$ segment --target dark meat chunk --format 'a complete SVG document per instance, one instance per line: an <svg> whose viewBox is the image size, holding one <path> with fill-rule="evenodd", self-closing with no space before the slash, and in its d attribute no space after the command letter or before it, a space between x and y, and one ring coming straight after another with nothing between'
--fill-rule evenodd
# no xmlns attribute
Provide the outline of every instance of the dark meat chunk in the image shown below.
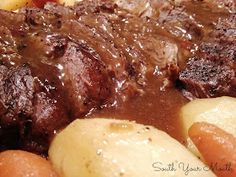
<svg viewBox="0 0 236 177"><path fill-rule="evenodd" d="M129 0L114 0L115 3L120 7L130 12L131 13L141 17L152 17L157 16L159 12L162 8L170 5L171 3L167 0L135 0L137 1Z"/></svg>
<svg viewBox="0 0 236 177"><path fill-rule="evenodd" d="M176 36L184 39L191 40L201 39L203 36L203 32L200 26L193 16L187 12L185 7L183 6L177 7L179 6L171 6L171 5L162 9L159 16L157 20L160 25L164 27L167 31Z"/></svg>
<svg viewBox="0 0 236 177"><path fill-rule="evenodd" d="M28 117L33 112L32 108L33 104L32 101L34 92L33 77L32 77L30 69L26 66L9 69L5 66L1 66L1 70L0 93L0 99L2 106L5 110L0 113L1 115L1 120L2 124L6 126L8 125L15 124L21 119L19 116L24 116Z"/></svg>
<svg viewBox="0 0 236 177"><path fill-rule="evenodd" d="M227 18L220 18L217 23L215 29L212 33L212 37L213 37L219 40L224 41L228 41L235 42L236 40L236 14L232 14Z"/></svg>
<svg viewBox="0 0 236 177"><path fill-rule="evenodd" d="M27 31L28 27L27 24L24 23L25 19L25 15L20 13L19 14L15 14L17 13L1 10L0 13L1 17L0 22L1 26L7 27L8 28L13 32L19 35L19 33L20 35L22 31L23 32Z"/></svg>
<svg viewBox="0 0 236 177"><path fill-rule="evenodd" d="M0 143L0 149L5 146L8 147L12 147L19 146L19 141L20 133L23 132L25 128L24 125L27 120L26 120L33 112L33 96L34 92L33 81L33 77L31 76L31 72L27 66L24 66L10 69L5 66L1 65L0 68L0 105L1 109L0 115L1 119L0 124L1 122Z"/></svg>
<svg viewBox="0 0 236 177"><path fill-rule="evenodd" d="M157 30L154 26L157 22L146 19L142 19L132 16L125 17L114 14L110 15L111 11L106 11L98 10L103 12L100 14L83 14L81 13L79 18L68 21L62 24L61 30L66 34L72 34L69 32L73 29L74 32L71 38L81 41L86 41L100 56L102 60L107 67L108 73L118 81L118 84L123 83L117 91L122 92L128 87L132 90L134 95L142 90L141 87L145 85L145 77L148 72L154 72L156 64L162 69L166 69L170 63L176 65L177 61L177 56L178 50L176 44L171 40L161 35L168 35L165 31L159 28ZM58 7L62 12L58 12L53 5L54 12L63 13L63 12L62 7ZM79 4L76 7L76 15L77 13L77 7L81 8L83 4ZM146 64L153 66L146 69ZM132 82L132 84L126 83L128 82ZM49 8L48 4L47 8ZM131 71L135 70L135 72Z"/></svg>
<svg viewBox="0 0 236 177"><path fill-rule="evenodd" d="M197 4L202 7L205 8L207 8L211 10L211 12L226 12L235 13L236 8L236 4L235 0L173 0L173 1L176 5L181 6L185 5L187 3L193 4ZM193 9L192 9L193 11L195 10Z"/></svg>
<svg viewBox="0 0 236 177"><path fill-rule="evenodd" d="M224 61L210 60L202 58L201 59L197 59L193 58L188 61L187 66L185 70L181 72L179 77L180 79L184 84L187 90L190 91L193 96L199 98L211 97L215 97L229 94L235 75L232 64Z"/></svg>
<svg viewBox="0 0 236 177"><path fill-rule="evenodd" d="M55 13L51 13L46 10L42 9L32 8L24 8L20 10L20 13L24 14L26 24L30 30L35 29L36 31L41 31L43 28L45 31L49 31L53 28L60 28L60 17L59 15ZM39 26L42 29L40 30L39 30Z"/></svg>
<svg viewBox="0 0 236 177"><path fill-rule="evenodd" d="M68 123L68 120L64 119L66 116L64 111L63 113L62 103L60 103L60 100L56 100L55 98L50 98L47 94L43 92L40 92L35 95L34 102L34 112L32 116L32 134L35 135L42 136L42 131L45 136L55 134L57 130L58 130ZM60 117L61 121L58 121Z"/></svg>
<svg viewBox="0 0 236 177"><path fill-rule="evenodd" d="M43 154L46 154L52 139L57 132L59 130L60 130L70 123L71 120L68 119L68 115L66 113L65 106L63 106L66 104L61 102L63 101L55 97L51 98L52 96L44 92L39 92L35 94L34 101L33 113L28 123L25 124L26 131L21 137L21 147L26 150L35 152Z"/></svg>
<svg viewBox="0 0 236 177"><path fill-rule="evenodd" d="M8 28L1 26L3 27L0 27L0 61L2 64L10 66L16 64L21 58L17 51L17 46L16 41L12 35L12 33ZM12 61L10 62L9 63L9 58Z"/></svg>
<svg viewBox="0 0 236 177"><path fill-rule="evenodd" d="M8 28L2 26L1 28L0 26L0 53L3 54L7 54L5 55L15 53L16 51L17 46L16 45L10 30L8 30Z"/></svg>
<svg viewBox="0 0 236 177"><path fill-rule="evenodd" d="M111 83L109 80L108 74L105 66L97 54L90 48L84 44L80 44L69 42L66 47L64 55L59 59L61 64L64 68L64 72L65 76L63 79L65 86L66 95L67 95L69 103L71 103L71 110L74 118L80 117L86 113L92 108L96 107L99 105L103 104L106 99L111 95L110 91Z"/></svg>
<svg viewBox="0 0 236 177"><path fill-rule="evenodd" d="M203 56L209 59L213 58L217 58L219 60L223 60L236 61L236 51L235 49L236 41L232 42L225 41L221 41L219 42L204 42L201 44L200 45L200 51Z"/></svg>
<svg viewBox="0 0 236 177"><path fill-rule="evenodd" d="M20 139L13 139L10 141L15 141L16 145L18 141L20 147L32 151L36 151L39 153L46 153L49 142L55 132L54 131L64 127L69 122L67 118L64 110L61 106L60 101L55 98L50 98L50 94L42 92L42 88L36 83L31 70L28 65L21 66L8 68L2 65L0 67L1 68L0 77L1 78L0 85L0 97L1 109L0 115L1 119L0 123L2 128L15 133L14 137ZM44 142L44 147L40 149L35 149L35 147L30 147L29 145L33 139L35 143L42 138ZM0 134L1 140L12 138L4 133L3 135ZM0 142L1 146L7 146L7 144ZM40 136L40 139L36 138ZM4 135L5 137L1 137Z"/></svg>
<svg viewBox="0 0 236 177"><path fill-rule="evenodd" d="M217 8L229 11L229 12L234 13L236 12L236 4L235 0L197 0L199 1L203 1L203 2L208 4L211 8Z"/></svg>
<svg viewBox="0 0 236 177"><path fill-rule="evenodd" d="M215 97L225 95L232 96L236 96L235 87L236 89L235 80L235 73L236 49L235 44L236 25L235 27L236 21L235 14L229 14L226 16L224 15L219 18L218 19L215 24L213 24L208 34L204 36L203 40L198 42L198 47L193 56L194 59L190 58L188 61L187 66L180 74L179 79L183 84L185 89L184 91L186 95L200 98L209 97Z"/></svg>
<svg viewBox="0 0 236 177"><path fill-rule="evenodd" d="M134 1L130 0L115 0L114 3L115 3L120 7L140 17L149 17L157 20L158 24L164 28L166 30L173 35L184 39L191 40L198 39L202 37L203 36L203 32L201 28L201 24L198 24L198 21L195 19L194 14L190 13L185 5L188 4L183 0L178 0L174 1L168 0L138 0Z"/></svg>
<svg viewBox="0 0 236 177"><path fill-rule="evenodd" d="M89 0L87 1L81 1L81 3L77 3L76 7L75 5L76 14L80 16L80 15L87 14L92 14L103 13L107 13L111 14L115 12L116 5L112 2L114 1L107 0L109 1L93 0Z"/></svg>
<svg viewBox="0 0 236 177"><path fill-rule="evenodd" d="M73 42L67 37L60 34L55 33L51 35L47 35L44 33L38 33L34 36L30 36L27 40L27 43L34 47L41 54L39 58L47 58L47 63L45 67L55 65L57 69L57 75L53 76L58 78L52 78L46 77L50 80L57 80L61 83L60 90L65 98L70 104L69 112L71 112L70 116L74 119L83 116L88 113L91 108L97 108L107 100L111 93L111 89L112 85L109 78L106 66L105 65L98 54L90 47L86 44L81 42ZM35 63L33 59L36 56L30 52L29 58L33 58L29 61ZM24 51L24 53L29 53L29 51ZM60 84L56 84L58 89L59 85ZM35 41L37 42L35 46Z"/></svg>

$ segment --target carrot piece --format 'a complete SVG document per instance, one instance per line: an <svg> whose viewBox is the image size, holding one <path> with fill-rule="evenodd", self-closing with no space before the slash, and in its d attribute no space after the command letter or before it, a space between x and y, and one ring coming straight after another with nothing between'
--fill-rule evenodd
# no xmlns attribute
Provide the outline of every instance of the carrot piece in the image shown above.
<svg viewBox="0 0 236 177"><path fill-rule="evenodd" d="M0 177L58 177L58 176L54 170L50 162L40 156L28 152L17 150L10 150L0 153Z"/></svg>
<svg viewBox="0 0 236 177"><path fill-rule="evenodd" d="M189 130L189 136L198 149L202 155L204 159L212 171L219 177L236 177L236 138L232 135L228 133L214 125L206 123L194 123Z"/></svg>

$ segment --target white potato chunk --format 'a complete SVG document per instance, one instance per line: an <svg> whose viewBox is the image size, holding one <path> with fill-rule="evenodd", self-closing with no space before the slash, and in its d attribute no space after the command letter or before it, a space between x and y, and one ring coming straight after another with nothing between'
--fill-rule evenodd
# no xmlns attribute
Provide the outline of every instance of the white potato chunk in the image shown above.
<svg viewBox="0 0 236 177"><path fill-rule="evenodd" d="M76 120L55 137L49 149L49 156L55 168L62 177L173 177L171 176L182 177L186 175L193 177L211 177L215 176L203 163L178 142L165 133L150 126L146 126L139 124L133 122L109 119L85 119L83 120ZM188 169L193 171L187 171L187 165Z"/></svg>
<svg viewBox="0 0 236 177"><path fill-rule="evenodd" d="M236 136L236 98L229 97L223 96L225 97L214 98L202 99L198 99L191 102L184 106L181 110L181 115L183 126L185 136L188 144L188 148L194 153L201 158L200 154L188 136L188 131L191 126L193 123L198 122L205 122L213 124L224 130L229 133L234 134L232 135Z"/></svg>
<svg viewBox="0 0 236 177"><path fill-rule="evenodd" d="M31 0L1 0L0 3L0 9L9 10L16 10L32 2Z"/></svg>
<svg viewBox="0 0 236 177"><path fill-rule="evenodd" d="M60 5L61 4L65 4L67 6L73 6L76 2L83 1L81 0L59 0Z"/></svg>

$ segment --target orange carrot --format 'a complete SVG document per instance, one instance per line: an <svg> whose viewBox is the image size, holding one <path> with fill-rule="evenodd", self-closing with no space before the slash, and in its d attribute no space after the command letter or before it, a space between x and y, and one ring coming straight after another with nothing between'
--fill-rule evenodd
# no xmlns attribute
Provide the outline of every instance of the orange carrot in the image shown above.
<svg viewBox="0 0 236 177"><path fill-rule="evenodd" d="M236 138L232 135L228 133L214 125L206 123L195 123L189 130L189 136L200 152L207 164L218 177L236 177Z"/></svg>

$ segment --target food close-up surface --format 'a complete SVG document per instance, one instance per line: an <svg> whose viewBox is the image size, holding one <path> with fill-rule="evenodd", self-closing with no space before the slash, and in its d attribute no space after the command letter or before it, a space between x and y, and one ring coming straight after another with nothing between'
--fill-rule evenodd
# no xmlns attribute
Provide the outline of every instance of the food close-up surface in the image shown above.
<svg viewBox="0 0 236 177"><path fill-rule="evenodd" d="M62 0L0 0L0 177L168 177L200 177L236 177L236 0Z"/></svg>

